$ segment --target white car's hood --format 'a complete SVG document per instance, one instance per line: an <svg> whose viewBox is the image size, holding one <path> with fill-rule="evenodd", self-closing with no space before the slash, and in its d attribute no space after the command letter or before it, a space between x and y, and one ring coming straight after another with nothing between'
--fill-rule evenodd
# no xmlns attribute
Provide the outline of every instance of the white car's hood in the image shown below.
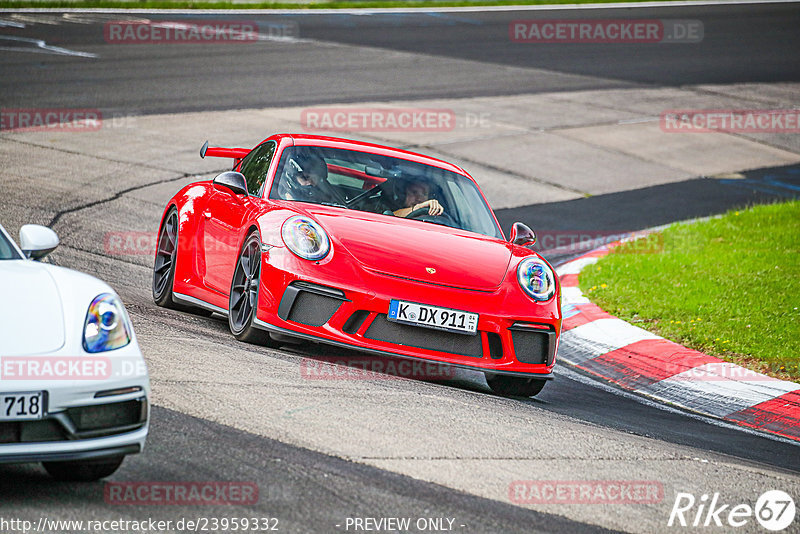
<svg viewBox="0 0 800 534"><path fill-rule="evenodd" d="M65 344L65 329L62 298L55 281L45 265L29 260L2 260L0 264L0 356L13 356L39 354L56 351Z"/></svg>

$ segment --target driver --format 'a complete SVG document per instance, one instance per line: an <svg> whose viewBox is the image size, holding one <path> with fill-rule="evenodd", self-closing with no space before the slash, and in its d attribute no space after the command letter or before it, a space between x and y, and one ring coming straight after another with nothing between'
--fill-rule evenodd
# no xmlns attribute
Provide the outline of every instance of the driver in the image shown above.
<svg viewBox="0 0 800 534"><path fill-rule="evenodd" d="M436 199L430 199L430 187L428 183L420 181L415 181L408 184L405 190L405 198L403 203L405 207L394 211L394 216L406 217L417 209L428 208L428 214L432 216L437 216L444 213L444 209Z"/></svg>
<svg viewBox="0 0 800 534"><path fill-rule="evenodd" d="M322 157L312 153L298 153L290 157L285 165L284 177L279 186L279 197L289 200L320 202L329 201L331 196L327 189L327 165Z"/></svg>

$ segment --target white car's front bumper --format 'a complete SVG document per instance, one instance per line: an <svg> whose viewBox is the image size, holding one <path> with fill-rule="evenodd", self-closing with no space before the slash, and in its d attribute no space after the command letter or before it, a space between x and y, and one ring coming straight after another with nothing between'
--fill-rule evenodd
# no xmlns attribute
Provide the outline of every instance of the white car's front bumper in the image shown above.
<svg viewBox="0 0 800 534"><path fill-rule="evenodd" d="M134 338L131 343L123 348L94 355L75 355L76 351L60 351L44 355L9 357L0 357L0 394L43 391L45 400L45 411L41 419L26 421L0 421L0 463L11 463L89 459L137 453L143 449L149 426L149 380L146 367L137 343ZM76 363L92 362L97 365L75 366ZM34 368L37 376L33 377Z"/></svg>
<svg viewBox="0 0 800 534"><path fill-rule="evenodd" d="M0 463L19 463L49 461L84 460L138 453L143 449L148 432L148 426L146 422L143 427L135 431L107 437L67 441L62 441L0 445Z"/></svg>

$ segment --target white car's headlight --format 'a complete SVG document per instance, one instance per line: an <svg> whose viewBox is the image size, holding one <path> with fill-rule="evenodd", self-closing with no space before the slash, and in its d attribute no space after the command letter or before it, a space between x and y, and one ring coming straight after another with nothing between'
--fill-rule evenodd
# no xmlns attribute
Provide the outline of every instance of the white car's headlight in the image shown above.
<svg viewBox="0 0 800 534"><path fill-rule="evenodd" d="M104 293L96 297L92 302L87 312L84 326L83 339L83 345L85 350L90 353L102 352L120 348L129 344L131 339L131 331L125 311L118 297L108 293Z"/></svg>
<svg viewBox="0 0 800 534"><path fill-rule="evenodd" d="M309 218L302 216L293 216L284 222L281 233L284 242L291 252L304 259L315 261L324 258L328 253L330 249L330 241L328 235L320 225Z"/></svg>
<svg viewBox="0 0 800 534"><path fill-rule="evenodd" d="M531 256L522 260L518 266L517 271L517 277L520 285L527 294L537 301L546 301L553 297L556 289L555 276L549 265L541 259L535 256Z"/></svg>

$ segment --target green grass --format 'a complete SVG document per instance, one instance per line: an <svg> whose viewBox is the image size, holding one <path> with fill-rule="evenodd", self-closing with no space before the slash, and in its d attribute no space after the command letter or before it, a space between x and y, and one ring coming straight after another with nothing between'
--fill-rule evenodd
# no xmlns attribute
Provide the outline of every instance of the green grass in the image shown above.
<svg viewBox="0 0 800 534"><path fill-rule="evenodd" d="M580 288L591 300L610 313L674 341L754 370L784 379L798 381L800 373L800 202L765 205L727 213L722 217L692 224L677 224L639 244L633 242L619 247L595 265L585 268L580 277Z"/></svg>
<svg viewBox="0 0 800 534"><path fill-rule="evenodd" d="M378 0L330 0L301 0L293 2L265 1L260 0L236 2L222 1L156 0L0 0L0 9L31 8L71 8L76 9L99 8L128 9L253 9L334 9L357 8L419 8L475 6L525 5L576 4L623 2L635 3L648 0L475 0L424 0L420 1Z"/></svg>

